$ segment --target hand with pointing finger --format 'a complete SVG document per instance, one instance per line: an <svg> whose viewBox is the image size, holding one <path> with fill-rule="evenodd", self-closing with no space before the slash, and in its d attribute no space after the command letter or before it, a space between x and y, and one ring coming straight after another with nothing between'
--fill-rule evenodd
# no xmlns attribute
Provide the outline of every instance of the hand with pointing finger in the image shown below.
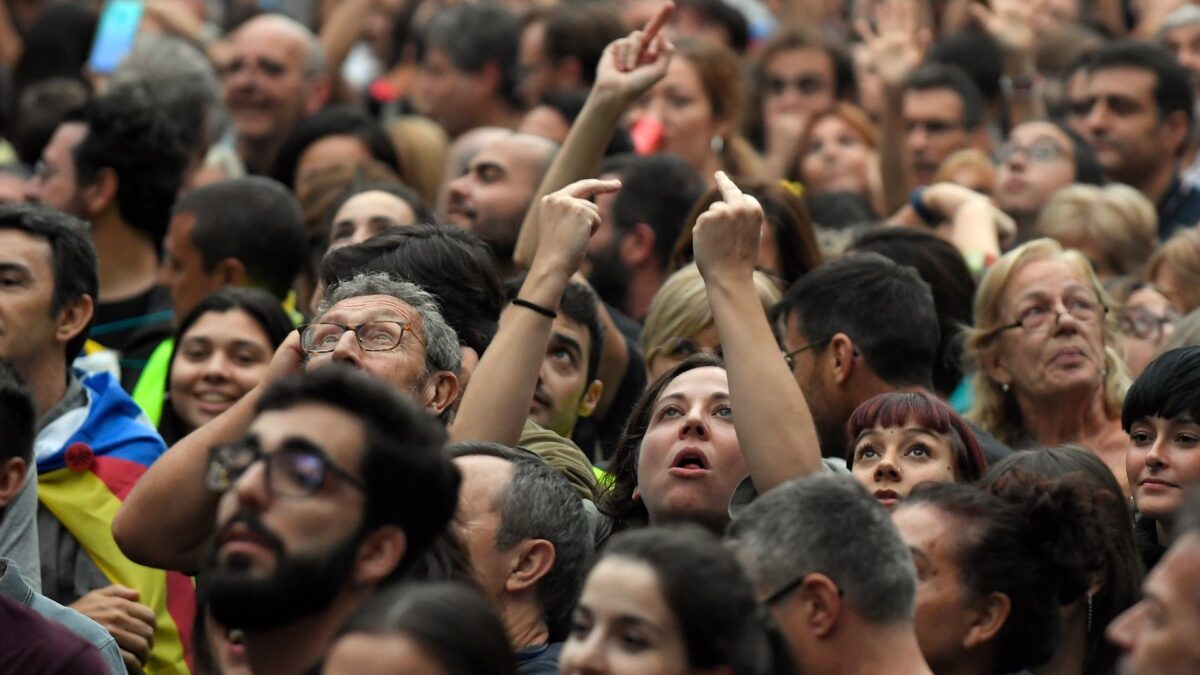
<svg viewBox="0 0 1200 675"><path fill-rule="evenodd" d="M695 261L704 280L708 283L718 279L729 280L750 280L756 265L764 216L762 208L755 197L743 193L724 172L718 171L715 175L717 185L721 195L721 200L713 203L697 220L693 230L693 241Z"/></svg>
<svg viewBox="0 0 1200 675"><path fill-rule="evenodd" d="M594 86L596 90L614 92L630 100L636 99L664 76L675 48L661 31L675 8L674 2L667 0L643 30L634 31L627 36L609 43L598 65Z"/></svg>
<svg viewBox="0 0 1200 675"><path fill-rule="evenodd" d="M539 240L532 266L546 265L550 270L565 274L568 278L578 270L586 254L589 239L599 226L601 220L599 208L592 200L597 195L615 192L620 189L620 181L613 180L584 179L573 183L543 198L538 216Z"/></svg>

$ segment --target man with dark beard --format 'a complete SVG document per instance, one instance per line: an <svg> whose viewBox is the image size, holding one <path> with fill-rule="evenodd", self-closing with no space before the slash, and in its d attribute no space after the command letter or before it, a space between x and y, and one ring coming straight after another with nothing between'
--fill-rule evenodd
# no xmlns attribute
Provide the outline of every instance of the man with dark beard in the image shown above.
<svg viewBox="0 0 1200 675"><path fill-rule="evenodd" d="M347 367L331 366L281 380L263 393L254 421L242 442L213 446L205 479L208 488L222 493L213 548L205 570L210 612L220 625L243 632L249 665L256 675L307 672L318 664L334 635L351 614L383 584L401 576L447 526L456 507L460 473L441 452L447 434L435 418L387 384Z"/></svg>
<svg viewBox="0 0 1200 675"><path fill-rule="evenodd" d="M692 209L705 188L698 175L682 160L668 153L628 158L612 165L612 171L600 170L602 178L620 177L623 187L611 200L611 217L604 220L589 246L586 270L589 282L604 301L638 322L644 319L654 295L669 274L668 265L676 241Z"/></svg>

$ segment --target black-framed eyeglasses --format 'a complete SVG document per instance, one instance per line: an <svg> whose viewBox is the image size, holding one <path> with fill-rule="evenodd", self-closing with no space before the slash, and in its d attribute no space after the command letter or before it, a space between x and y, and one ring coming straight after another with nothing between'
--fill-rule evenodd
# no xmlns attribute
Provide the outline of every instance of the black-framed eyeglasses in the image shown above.
<svg viewBox="0 0 1200 675"><path fill-rule="evenodd" d="M406 323L399 321L373 321L354 326L350 326L329 322L320 322L307 324L300 326L301 345L304 350L311 353L332 353L346 332L353 332L360 347L365 351L390 351L399 346L404 335L410 332Z"/></svg>
<svg viewBox="0 0 1200 675"><path fill-rule="evenodd" d="M1092 323L1107 314L1108 308L1100 302L1079 299L1068 301L1065 311L1055 311L1043 305L1034 306L1024 310L1014 322L999 327L994 331L998 334L1018 327L1030 332L1048 329L1053 324L1057 324L1063 314L1068 314L1081 323ZM1053 316L1054 322L1050 321Z"/></svg>
<svg viewBox="0 0 1200 675"><path fill-rule="evenodd" d="M763 605L768 606L776 604L803 584L808 577L812 576L816 572L810 572L799 576L770 594L762 601ZM839 596L844 596L843 590L835 584Z"/></svg>
<svg viewBox="0 0 1200 675"><path fill-rule="evenodd" d="M789 369L794 370L795 366L795 356L800 353L820 346L830 341L833 336L828 336L814 341L790 351L784 353L783 356Z"/></svg>
<svg viewBox="0 0 1200 675"><path fill-rule="evenodd" d="M268 489L273 495L302 497L311 495L323 485L327 474L332 474L365 493L367 487L364 483L336 465L319 448L305 444L286 444L275 452L267 453L257 446L244 442L213 445L209 451L209 461L205 481L206 487L214 492L223 493L233 486L240 477L257 461L262 460Z"/></svg>
<svg viewBox="0 0 1200 675"><path fill-rule="evenodd" d="M1126 310L1121 313L1118 319L1118 325L1121 331L1127 335L1140 339L1158 342L1163 338L1165 326L1173 325L1179 317L1176 313L1169 311L1164 316L1159 316L1146 309L1137 308Z"/></svg>

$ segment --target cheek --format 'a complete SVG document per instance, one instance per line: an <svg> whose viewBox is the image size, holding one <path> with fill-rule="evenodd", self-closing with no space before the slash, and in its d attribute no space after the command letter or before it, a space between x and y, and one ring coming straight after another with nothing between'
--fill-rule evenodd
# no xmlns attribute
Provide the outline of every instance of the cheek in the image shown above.
<svg viewBox="0 0 1200 675"><path fill-rule="evenodd" d="M1176 471L1180 477L1184 488L1200 484L1200 449L1191 449L1187 450L1175 450L1173 458Z"/></svg>
<svg viewBox="0 0 1200 675"><path fill-rule="evenodd" d="M264 362L236 368L233 372L235 382L239 385L240 393L244 394L261 382L266 373L268 364Z"/></svg>
<svg viewBox="0 0 1200 675"><path fill-rule="evenodd" d="M201 365L180 359L171 365L171 375L169 383L169 388L173 396L181 394L197 380L201 371Z"/></svg>
<svg viewBox="0 0 1200 675"><path fill-rule="evenodd" d="M1125 460L1126 472L1130 483L1134 483L1137 477L1142 471L1145 465L1145 452L1140 449L1131 447L1126 451Z"/></svg>

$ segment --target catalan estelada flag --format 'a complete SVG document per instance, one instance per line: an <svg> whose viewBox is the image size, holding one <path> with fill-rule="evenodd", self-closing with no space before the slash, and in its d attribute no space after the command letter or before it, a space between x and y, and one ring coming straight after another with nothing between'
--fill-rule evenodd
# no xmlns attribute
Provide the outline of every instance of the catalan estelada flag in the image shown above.
<svg viewBox="0 0 1200 675"><path fill-rule="evenodd" d="M153 647L145 671L149 675L188 675L192 669L191 631L195 608L195 585L189 576L134 564L120 551L112 535L112 523L119 506L138 479L166 449L161 438L136 405L109 373L88 376L83 382L88 404L70 411L47 425L37 436L38 500L67 529L110 582L139 590L141 603L156 611L157 623Z"/></svg>

